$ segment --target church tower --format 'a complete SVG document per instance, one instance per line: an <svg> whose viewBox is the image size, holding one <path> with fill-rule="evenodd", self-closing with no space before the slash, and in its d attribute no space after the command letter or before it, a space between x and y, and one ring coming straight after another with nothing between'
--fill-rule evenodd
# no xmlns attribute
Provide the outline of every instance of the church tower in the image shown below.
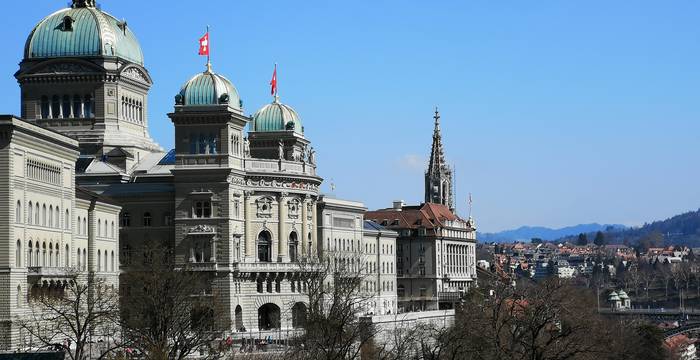
<svg viewBox="0 0 700 360"><path fill-rule="evenodd" d="M440 115L436 107L434 118L435 123L432 146L429 164L425 176L425 202L441 204L447 206L453 212L455 211L453 197L453 180L452 171L448 165L446 164L440 129Z"/></svg>

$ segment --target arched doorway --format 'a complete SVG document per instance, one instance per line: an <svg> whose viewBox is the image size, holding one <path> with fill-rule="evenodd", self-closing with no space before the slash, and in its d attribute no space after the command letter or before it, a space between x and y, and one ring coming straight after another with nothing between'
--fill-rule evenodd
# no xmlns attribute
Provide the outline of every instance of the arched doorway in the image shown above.
<svg viewBox="0 0 700 360"><path fill-rule="evenodd" d="M240 305L237 305L235 309L235 314L234 319L235 329L241 331L243 330L243 326L242 309Z"/></svg>
<svg viewBox="0 0 700 360"><path fill-rule="evenodd" d="M296 232L292 232L289 236L289 257L291 262L296 262L298 257L298 236Z"/></svg>
<svg viewBox="0 0 700 360"><path fill-rule="evenodd" d="M307 312L307 308L304 303L298 302L292 308L292 326L295 328L303 328L306 323Z"/></svg>
<svg viewBox="0 0 700 360"><path fill-rule="evenodd" d="M258 326L259 330L265 330L276 329L280 328L280 309L276 304L268 303L261 306L258 310Z"/></svg>
<svg viewBox="0 0 700 360"><path fill-rule="evenodd" d="M267 231L262 231L258 236L258 260L261 262L270 262L272 258L271 249L271 234Z"/></svg>

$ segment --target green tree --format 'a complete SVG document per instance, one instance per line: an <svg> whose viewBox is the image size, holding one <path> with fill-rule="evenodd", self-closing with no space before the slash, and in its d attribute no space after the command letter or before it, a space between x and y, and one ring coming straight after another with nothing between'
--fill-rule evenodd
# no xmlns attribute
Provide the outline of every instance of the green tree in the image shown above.
<svg viewBox="0 0 700 360"><path fill-rule="evenodd" d="M607 241L606 240L605 235L602 231L598 231L594 239L594 244L598 246L602 246L606 245Z"/></svg>
<svg viewBox="0 0 700 360"><path fill-rule="evenodd" d="M543 239L539 238L532 238L531 241L532 244L541 244L543 243Z"/></svg>
<svg viewBox="0 0 700 360"><path fill-rule="evenodd" d="M584 246L588 244L588 242L587 235L584 233L580 233L578 236L577 241L577 245L582 246Z"/></svg>

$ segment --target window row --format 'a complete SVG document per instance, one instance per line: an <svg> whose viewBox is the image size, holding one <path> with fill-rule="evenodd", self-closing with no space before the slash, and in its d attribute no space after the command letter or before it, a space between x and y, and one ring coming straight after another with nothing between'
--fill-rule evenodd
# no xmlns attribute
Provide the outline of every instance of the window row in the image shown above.
<svg viewBox="0 0 700 360"><path fill-rule="evenodd" d="M166 211L162 216L160 224L155 224L154 217L151 212L144 212L141 218L140 226L146 227L150 227L155 225L168 226L172 225L172 217L170 213ZM128 227L132 226L132 217L130 212L126 211L121 213L120 220L120 227ZM211 212L209 210L209 215Z"/></svg>
<svg viewBox="0 0 700 360"><path fill-rule="evenodd" d="M46 204L34 203L30 200L27 205L26 224L33 225L42 226L59 229L62 228L68 230L70 229L70 215L68 210L65 210L65 215L62 224L60 216L60 210L59 206L54 207L53 205L46 206ZM19 199L16 203L15 223L22 223L23 217L23 208L22 203Z"/></svg>
<svg viewBox="0 0 700 360"><path fill-rule="evenodd" d="M41 161L33 159L28 159L26 162L26 176L31 179L54 184L59 185L61 181L61 166L51 165Z"/></svg>
<svg viewBox="0 0 700 360"><path fill-rule="evenodd" d="M376 282L372 281L365 281L365 292L377 292L379 289ZM383 292L390 292L394 290L394 283L391 281L382 281L381 290Z"/></svg>
<svg viewBox="0 0 700 360"><path fill-rule="evenodd" d="M143 102L127 97L121 96L121 110L122 118L129 121L138 123L142 124L144 120Z"/></svg>
<svg viewBox="0 0 700 360"><path fill-rule="evenodd" d="M68 95L54 95L49 98L49 96L42 96L41 101L41 119L77 118L94 118L94 101L92 95L86 95L82 96L77 94L72 96Z"/></svg>
<svg viewBox="0 0 700 360"><path fill-rule="evenodd" d="M29 267L70 267L70 252L69 245L65 244L65 251L62 258L59 244L51 242L47 243L46 241L42 242L29 240L27 244L26 260L26 265ZM15 257L16 267L22 267L22 244L20 240L17 240Z"/></svg>
<svg viewBox="0 0 700 360"><path fill-rule="evenodd" d="M109 221L105 220L98 219L97 224L97 236L107 238L116 239L115 224L112 220L110 225L108 230L108 222ZM109 229L109 234L108 232Z"/></svg>
<svg viewBox="0 0 700 360"><path fill-rule="evenodd" d="M108 272L106 271L115 272L115 254L113 250L109 255L107 250L102 251L98 249L97 254L97 261L96 263L98 272Z"/></svg>
<svg viewBox="0 0 700 360"><path fill-rule="evenodd" d="M218 148L217 140L217 136L213 133L206 134L202 133L193 133L189 135L190 154L217 154Z"/></svg>

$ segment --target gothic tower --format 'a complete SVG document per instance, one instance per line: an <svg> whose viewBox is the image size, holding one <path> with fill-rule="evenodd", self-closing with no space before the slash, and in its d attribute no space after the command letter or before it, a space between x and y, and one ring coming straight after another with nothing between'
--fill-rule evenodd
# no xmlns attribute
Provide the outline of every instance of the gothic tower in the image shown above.
<svg viewBox="0 0 700 360"><path fill-rule="evenodd" d="M445 159L440 130L440 117L437 107L434 116L435 123L431 153L428 168L425 175L425 202L441 204L449 207L451 211L455 212L453 197L453 180L452 171L446 163Z"/></svg>

